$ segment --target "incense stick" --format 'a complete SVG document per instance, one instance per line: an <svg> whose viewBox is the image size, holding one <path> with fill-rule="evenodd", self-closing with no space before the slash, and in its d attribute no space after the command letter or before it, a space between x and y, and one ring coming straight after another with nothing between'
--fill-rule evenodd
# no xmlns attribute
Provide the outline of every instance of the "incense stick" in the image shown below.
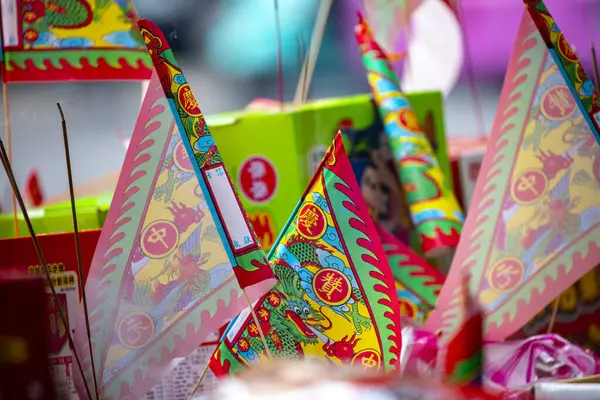
<svg viewBox="0 0 600 400"><path fill-rule="evenodd" d="M283 70L282 41L280 22L279 13L279 5L278 0L274 0L275 24L276 29L277 49L277 72L278 92L278 96L280 104L280 109L283 110L284 104L284 93Z"/></svg>
<svg viewBox="0 0 600 400"><path fill-rule="evenodd" d="M306 62L309 56L303 37L299 34L298 39L298 54L299 68L300 72L298 82L298 89L301 90L300 103L304 103L308 97L307 82L306 77L308 69L308 62Z"/></svg>
<svg viewBox="0 0 600 400"><path fill-rule="evenodd" d="M555 300L553 303L551 318L549 322L548 328L546 333L548 334L552 333L552 332L554 328L555 322L557 316L560 300L560 298L562 294L560 294Z"/></svg>
<svg viewBox="0 0 600 400"><path fill-rule="evenodd" d="M60 114L67 172L70 198L76 251L78 273L79 275L79 284L82 295L82 300L89 348L95 393L96 399L100 399L98 388L92 343L86 292L82 265L80 241L74 190L72 170L71 165L68 135L66 122L60 102L56 102Z"/></svg>
<svg viewBox="0 0 600 400"><path fill-rule="evenodd" d="M594 82L596 89L596 90L600 90L599 84L600 86L599 72L598 63L594 44L595 43L591 42L590 47L592 57L593 65L593 72Z"/></svg>
<svg viewBox="0 0 600 400"><path fill-rule="evenodd" d="M199 389L202 382L205 376L209 369L210 361L210 357L209 360L206 364L193 389L188 398L188 400L192 400L198 389Z"/></svg>
<svg viewBox="0 0 600 400"><path fill-rule="evenodd" d="M294 103L299 103L306 100L307 92L310 88L311 83L316 63L320 50L333 0L321 0L320 3L311 37L308 54L305 59L305 65L302 69L306 69L306 74L302 76L304 80L298 82L294 99ZM303 91L305 97L303 98Z"/></svg>
<svg viewBox="0 0 600 400"><path fill-rule="evenodd" d="M7 156L7 160L12 164L12 134L9 103L8 94L8 86L6 82L2 82L3 100L4 110L6 139L8 150ZM13 191L12 196L13 220L15 234L16 238L20 236L18 220L16 196Z"/></svg>
<svg viewBox="0 0 600 400"><path fill-rule="evenodd" d="M24 201L17 185L13 170L10 164L6 150L4 146L4 142L0 139L0 161L1 161L10 183L14 194L22 213L37 254L43 269L51 291L52 296L56 304L60 319L66 331L69 345L72 351L78 367L82 376L88 398L92 398L90 390L84 376L82 365L74 345L65 313L58 299L47 264L27 211Z"/></svg>

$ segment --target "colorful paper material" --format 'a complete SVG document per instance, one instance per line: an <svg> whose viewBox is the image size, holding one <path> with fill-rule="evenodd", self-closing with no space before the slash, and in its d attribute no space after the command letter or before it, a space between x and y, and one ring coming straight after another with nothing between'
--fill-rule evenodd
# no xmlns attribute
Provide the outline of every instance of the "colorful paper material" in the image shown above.
<svg viewBox="0 0 600 400"><path fill-rule="evenodd" d="M311 359L342 365L350 365L374 371L398 369L401 341L399 308L391 271L353 174L339 134L338 133L268 258L280 283L254 306L271 353L274 357ZM246 309L229 329L211 360L210 368L218 376L237 373L266 356L263 342L258 338L258 329Z"/></svg>
<svg viewBox="0 0 600 400"><path fill-rule="evenodd" d="M413 110L406 97L401 91L398 79L391 69L385 55L373 38L366 21L359 14L359 23L355 29L355 33L367 72L369 82L381 115L400 179L406 194L412 219L419 236L419 244L421 251L427 255L435 255L457 245L462 227L463 216L457 201L451 189L450 181L442 173L430 143L420 127Z"/></svg>
<svg viewBox="0 0 600 400"><path fill-rule="evenodd" d="M444 276L401 241L377 224L377 231L395 279L397 294L399 299L401 316L409 318L421 325L425 322L429 314L435 307L438 295L444 281Z"/></svg>
<svg viewBox="0 0 600 400"><path fill-rule="evenodd" d="M210 334L225 324L245 307L246 302L232 268L231 249L226 249L213 215L214 205L203 192L194 169L194 162L180 135L157 75L154 74L141 109L108 215L95 253L86 287L89 305L94 357L102 399L117 399L129 396L141 397L158 382L173 358L186 356ZM91 368L82 310L79 311L75 340L77 349L84 358L85 376L91 381ZM248 294L252 300L265 293L273 284L271 279L248 287Z"/></svg>
<svg viewBox="0 0 600 400"><path fill-rule="evenodd" d="M446 380L454 385L461 387L475 386L480 386L482 382L483 366L483 315L476 303L469 293L469 280L465 277L463 281L460 299L463 305L463 311L464 319L460 327L453 337L450 341L445 357L445 368Z"/></svg>
<svg viewBox="0 0 600 400"><path fill-rule="evenodd" d="M145 80L150 78L152 65L134 23L135 15L128 0L13 0L2 4L2 16L4 64L3 77L4 82L38 82L84 80Z"/></svg>
<svg viewBox="0 0 600 400"><path fill-rule="evenodd" d="M138 22L143 39L151 56L178 129L181 133L183 147L180 152L184 150L199 182L199 189L209 205L209 209L214 220L221 240L224 244L231 264L241 288L245 290L251 298L260 297L275 284L275 279L265 255L240 202L224 164L219 150L190 87L185 78L163 33L151 21L144 19ZM263 164L251 164L252 172L262 172ZM173 184L181 184L181 177L175 177Z"/></svg>
<svg viewBox="0 0 600 400"><path fill-rule="evenodd" d="M403 230L410 231L407 226L410 222L406 205L400 200L399 185L394 166L391 157L383 131L383 126L372 98L366 94L352 97L325 99L310 102L283 112L239 112L206 117L226 163L242 201L257 235L265 248L270 248L285 225L296 204L296 200L301 197L336 132L341 129L344 135L344 142L354 168L355 160L365 166L361 170L355 169L360 186L368 206L378 213L377 219L392 233L397 234L401 224ZM444 128L443 98L439 92L410 93L409 98L433 145L444 173L450 174ZM371 178L374 168L379 175L379 184L374 184L360 171L368 171ZM263 165L264 174L253 173L251 166L255 161ZM299 161L290 163L291 157Z"/></svg>
<svg viewBox="0 0 600 400"><path fill-rule="evenodd" d="M540 381L557 381L596 376L600 373L600 358L555 334L545 334L527 338L521 341L506 341L486 344L485 350L486 354L485 385L496 392L524 391ZM565 399L580 399L575 393Z"/></svg>
<svg viewBox="0 0 600 400"><path fill-rule="evenodd" d="M522 20L515 48L506 76L497 115L477 183L460 246L457 251L448 277L438 300L438 307L430 317L425 327L434 332L439 329L450 335L458 328L461 317L458 295L461 274L466 270L473 276L471 289L486 313L486 340L502 340L524 326L532 317L597 264L600 257L600 196L600 149L588 117L579 100L574 97L574 83L566 79L554 49L549 52L529 13L539 16L531 7ZM555 46L576 62L575 56L561 33ZM583 87L593 86L579 65ZM554 23L551 31L559 32Z"/></svg>

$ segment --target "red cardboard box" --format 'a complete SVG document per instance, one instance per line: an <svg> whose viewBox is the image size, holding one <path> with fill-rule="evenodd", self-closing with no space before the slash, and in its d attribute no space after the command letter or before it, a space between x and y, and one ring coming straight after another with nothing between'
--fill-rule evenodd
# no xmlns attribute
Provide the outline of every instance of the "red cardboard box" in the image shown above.
<svg viewBox="0 0 600 400"><path fill-rule="evenodd" d="M77 259L75 244L75 236L72 232L37 236L45 259L51 274L51 278L61 307L66 314L68 327L64 326L58 312L58 306L47 285L42 301L47 305L42 314L15 321L36 320L31 322L45 321L44 329L48 334L43 341L47 346L44 351L47 360L43 365L48 365L56 391L56 399L69 399L76 393L73 383L73 354L68 344L68 330L72 334L78 311L80 299ZM46 282L46 278L31 237L0 239L0 272L6 275L23 275L39 279L43 287ZM101 230L81 231L79 236L81 249L83 280L87 277ZM3 397L7 398L28 398L26 397Z"/></svg>

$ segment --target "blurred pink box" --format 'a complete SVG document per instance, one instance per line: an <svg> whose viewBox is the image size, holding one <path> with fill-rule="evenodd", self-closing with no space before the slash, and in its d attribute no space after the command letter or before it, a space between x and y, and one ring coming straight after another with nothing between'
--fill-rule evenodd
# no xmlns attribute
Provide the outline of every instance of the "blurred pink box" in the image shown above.
<svg viewBox="0 0 600 400"><path fill-rule="evenodd" d="M457 198L464 210L467 212L474 192L478 174L480 169L487 146L487 139L479 138L462 138L453 138L448 141L448 148L455 191Z"/></svg>

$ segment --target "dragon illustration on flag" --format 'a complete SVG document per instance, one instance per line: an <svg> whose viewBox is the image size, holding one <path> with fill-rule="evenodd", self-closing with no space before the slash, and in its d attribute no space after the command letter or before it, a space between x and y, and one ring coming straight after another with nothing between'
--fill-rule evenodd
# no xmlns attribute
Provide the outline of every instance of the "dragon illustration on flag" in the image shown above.
<svg viewBox="0 0 600 400"><path fill-rule="evenodd" d="M5 66L3 78L5 82L37 82L83 80L149 80L152 70L152 65L138 31L134 23L135 13L128 0L14 0L2 3L3 48Z"/></svg>
<svg viewBox="0 0 600 400"><path fill-rule="evenodd" d="M502 340L521 328L544 307L596 265L600 256L600 199L597 194L600 189L600 147L597 142L598 132L594 121L597 114L597 94L592 83L583 71L574 52L541 1L526 1L527 11L523 16L514 52L508 69L496 119L480 173L465 229L448 277L439 297L437 309L432 313L426 326L431 332L441 328L448 336L455 332L462 318L458 293L461 274L467 270L472 274L471 289L486 313L486 340Z"/></svg>
<svg viewBox="0 0 600 400"><path fill-rule="evenodd" d="M399 307L392 274L355 178L339 133L335 138L296 209L270 253L269 260L280 282L254 306L271 354L277 357L311 359L342 365L351 365L373 370L392 370L398 367L401 342ZM235 374L266 356L265 346L258 336L258 327L249 317L249 308L237 318L228 331L210 361L210 367L216 375Z"/></svg>

